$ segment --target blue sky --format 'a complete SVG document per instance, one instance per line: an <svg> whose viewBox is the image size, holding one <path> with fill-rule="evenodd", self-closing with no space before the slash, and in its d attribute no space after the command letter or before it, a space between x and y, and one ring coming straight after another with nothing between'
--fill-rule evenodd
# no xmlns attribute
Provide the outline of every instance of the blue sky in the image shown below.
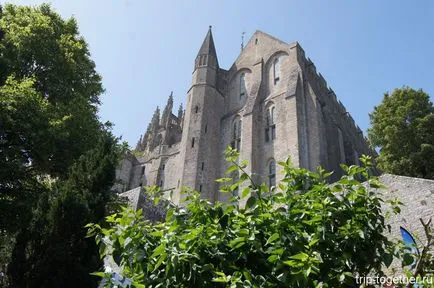
<svg viewBox="0 0 434 288"><path fill-rule="evenodd" d="M191 83L191 75L195 57L209 26L213 25L213 33L220 66L228 69L240 52L241 32L246 31L246 42L257 28L288 43L298 41L339 98L364 132L369 126L368 113L382 101L383 93L405 85L415 88L421 88L432 96L434 91L434 1L312 1L307 0L289 1L229 1L159 1L123 0L25 1L10 1L10 3L33 5L48 2L64 17L74 16L77 20L82 34L87 41L98 71L102 76L105 89L99 113L102 121L110 121L115 124L114 131L133 147L146 127L156 106L164 107L170 92L174 92L176 114L177 105L186 101L186 93Z"/></svg>

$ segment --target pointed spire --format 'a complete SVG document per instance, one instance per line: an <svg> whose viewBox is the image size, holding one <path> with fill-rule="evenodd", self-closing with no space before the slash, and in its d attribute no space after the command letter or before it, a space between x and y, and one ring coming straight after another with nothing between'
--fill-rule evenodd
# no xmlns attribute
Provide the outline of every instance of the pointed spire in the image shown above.
<svg viewBox="0 0 434 288"><path fill-rule="evenodd" d="M169 96L167 103L163 111L162 117L161 122L162 120L162 126L166 126L170 119L171 113L172 115L173 103L173 90Z"/></svg>
<svg viewBox="0 0 434 288"><path fill-rule="evenodd" d="M141 151L143 150L142 147L142 135L140 135L140 138L137 143L136 146L135 150L137 151Z"/></svg>
<svg viewBox="0 0 434 288"><path fill-rule="evenodd" d="M209 29L200 49L196 58L196 67L199 66L212 66L219 67L218 62L216 51L213 39L212 32L212 27L210 24ZM203 58L200 57L205 55L208 55L208 57Z"/></svg>
<svg viewBox="0 0 434 288"><path fill-rule="evenodd" d="M183 115L183 107L182 103L181 103L178 110L178 114L177 116L179 120L180 122Z"/></svg>
<svg viewBox="0 0 434 288"><path fill-rule="evenodd" d="M159 128L160 118L160 110L158 106L157 107L153 115L151 122L151 129L152 133L157 133Z"/></svg>

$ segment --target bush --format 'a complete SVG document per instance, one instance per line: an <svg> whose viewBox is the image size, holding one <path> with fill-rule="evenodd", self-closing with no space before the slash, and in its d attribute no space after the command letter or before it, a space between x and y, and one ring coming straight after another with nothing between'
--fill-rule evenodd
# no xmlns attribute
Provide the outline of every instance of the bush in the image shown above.
<svg viewBox="0 0 434 288"><path fill-rule="evenodd" d="M321 169L316 172L291 167L290 160L283 163L284 178L277 187L270 190L266 185L256 185L244 171L247 163L237 164L238 153L230 148L226 153L231 164L229 174L239 169L240 174L239 181L234 184L231 178L219 179L223 182L221 193L231 193L244 186L240 196L232 196L230 203L212 203L200 198L199 193L186 189L182 205L167 204L167 215L164 222L154 224L142 217L142 212L126 208L120 213L107 217L108 229L89 223L89 236L95 236L101 252L101 257L112 256L121 268L121 276L113 277L112 273L97 272L96 275L106 278L107 283L115 283L119 285L139 287L339 287L354 283L355 276L363 276L369 273L381 274L382 264L389 265L392 260L395 246L384 234L387 228L381 210L382 201L379 194L372 189L382 186L378 179L370 175L371 162L368 157L362 157L363 167L342 165L347 174L331 186L325 180L330 174ZM158 202L160 197L158 189L150 188L147 193ZM240 207L237 202L248 196L245 207ZM362 178L368 181L363 185L357 180ZM394 206L395 212L400 209Z"/></svg>

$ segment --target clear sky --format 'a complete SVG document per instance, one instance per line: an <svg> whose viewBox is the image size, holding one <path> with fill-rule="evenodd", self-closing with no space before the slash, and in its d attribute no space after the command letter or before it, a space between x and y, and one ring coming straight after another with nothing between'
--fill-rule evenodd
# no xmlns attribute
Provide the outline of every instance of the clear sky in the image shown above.
<svg viewBox="0 0 434 288"><path fill-rule="evenodd" d="M318 0L244 1L238 0L216 1L180 1L102 0L14 1L10 3L33 5L48 2L64 17L74 16L77 20L82 34L87 41L98 71L102 76L105 89L99 113L102 121L110 121L115 124L114 132L134 147L140 135L145 129L157 105L164 106L171 91L174 92L176 115L178 104L186 102L186 93L190 85L194 60L209 26L213 25L213 34L220 66L228 69L240 52L241 32L246 31L246 43L257 28L288 43L298 41L331 87L364 132L369 126L368 113L381 102L384 92L406 85L415 88L421 88L430 94L432 100L434 93L434 1L370 1Z"/></svg>

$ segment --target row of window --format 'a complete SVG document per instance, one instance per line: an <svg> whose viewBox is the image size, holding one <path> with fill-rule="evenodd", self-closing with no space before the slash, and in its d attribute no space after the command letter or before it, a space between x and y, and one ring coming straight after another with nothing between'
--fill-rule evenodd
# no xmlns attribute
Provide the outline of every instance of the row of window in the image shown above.
<svg viewBox="0 0 434 288"><path fill-rule="evenodd" d="M273 81L274 85L278 85L278 84L280 80L280 61L279 57L276 57L273 62L272 71L273 77ZM241 102L244 98L246 94L245 78L245 74L243 71L239 76L239 99Z"/></svg>
<svg viewBox="0 0 434 288"><path fill-rule="evenodd" d="M275 113L275 106L271 106L267 109L266 116L265 139L266 142L272 141L276 138L276 134ZM232 130L231 147L238 150L240 149L241 137L241 125L242 127L241 119L237 118L233 121L232 126Z"/></svg>

